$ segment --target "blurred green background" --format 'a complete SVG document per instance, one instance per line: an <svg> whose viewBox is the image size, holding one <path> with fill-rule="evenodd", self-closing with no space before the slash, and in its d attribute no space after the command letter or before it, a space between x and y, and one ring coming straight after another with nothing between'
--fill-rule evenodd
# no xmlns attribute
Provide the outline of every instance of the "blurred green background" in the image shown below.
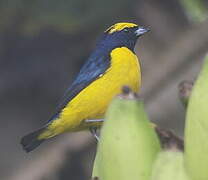
<svg viewBox="0 0 208 180"><path fill-rule="evenodd" d="M179 135L183 136L184 118L184 109L179 100L177 86L183 79L194 80L200 69L204 55L208 50L208 2L204 0L113 0L100 1L96 0L87 1L83 0L38 0L34 1L28 0L0 0L0 111L1 115L0 136L0 179L11 180L60 180L70 179L77 180L90 179L91 171L96 148L95 141L88 132L75 133L61 136L43 144L39 149L27 155L19 144L21 136L43 125L54 111L57 103L87 57L92 50L99 35L109 26L117 22L126 21L133 22L150 28L151 32L140 39L135 49L141 61L143 74L141 95L144 99L145 105L151 120L162 126L173 130Z"/></svg>

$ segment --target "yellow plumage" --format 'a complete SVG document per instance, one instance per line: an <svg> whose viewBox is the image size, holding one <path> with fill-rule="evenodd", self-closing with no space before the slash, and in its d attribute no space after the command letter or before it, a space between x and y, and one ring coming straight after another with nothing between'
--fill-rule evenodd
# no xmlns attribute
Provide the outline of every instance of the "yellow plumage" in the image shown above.
<svg viewBox="0 0 208 180"><path fill-rule="evenodd" d="M123 30L125 28L131 28L139 26L133 23L117 23L113 25L108 28L105 32L108 32L110 34L114 33L114 32Z"/></svg>
<svg viewBox="0 0 208 180"><path fill-rule="evenodd" d="M110 55L111 59L111 64L109 68L103 75L93 82L70 101L60 114L58 119L54 120L48 127L37 139L46 139L55 136L55 135L69 131L76 131L85 129L89 128L89 123L85 123L85 119L98 119L103 118L105 112L110 102L114 96L120 94L122 86L126 85L130 87L133 91L138 92L141 82L141 74L140 65L137 57L132 51L125 47L116 48L112 51ZM93 125L95 126L101 125L98 123Z"/></svg>

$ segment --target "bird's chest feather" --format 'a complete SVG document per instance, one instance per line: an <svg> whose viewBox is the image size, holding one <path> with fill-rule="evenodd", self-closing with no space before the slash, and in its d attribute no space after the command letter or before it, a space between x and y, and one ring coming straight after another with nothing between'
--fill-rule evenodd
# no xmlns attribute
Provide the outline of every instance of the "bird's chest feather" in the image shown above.
<svg viewBox="0 0 208 180"><path fill-rule="evenodd" d="M127 48L123 47L119 48L117 48L112 51L111 54L111 65L109 69L107 71L106 76L110 76L105 78L108 79L112 79L113 82L119 86L127 85L131 87L133 91L138 91L140 86L141 80L141 73L139 61L136 55L131 51Z"/></svg>

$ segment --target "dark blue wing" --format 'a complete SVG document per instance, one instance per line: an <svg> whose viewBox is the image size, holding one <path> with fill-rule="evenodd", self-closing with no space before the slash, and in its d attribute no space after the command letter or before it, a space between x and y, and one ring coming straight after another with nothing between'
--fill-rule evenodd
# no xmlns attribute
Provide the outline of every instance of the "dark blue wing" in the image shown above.
<svg viewBox="0 0 208 180"><path fill-rule="evenodd" d="M110 59L109 55L104 55L100 56L99 53L94 53L83 66L80 71L77 77L70 87L68 88L59 105L57 109L57 113L56 114L60 112L68 103L69 101L75 97L75 96L92 82L96 79L99 78L100 75L105 73L105 71L109 68L110 64Z"/></svg>

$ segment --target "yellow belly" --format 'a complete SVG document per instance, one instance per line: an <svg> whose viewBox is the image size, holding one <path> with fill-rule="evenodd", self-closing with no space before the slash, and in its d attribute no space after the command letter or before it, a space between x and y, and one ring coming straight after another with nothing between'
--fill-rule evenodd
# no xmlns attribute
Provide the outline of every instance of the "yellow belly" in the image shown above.
<svg viewBox="0 0 208 180"><path fill-rule="evenodd" d="M105 112L109 104L114 96L120 94L122 86L126 85L130 87L133 91L138 92L141 82L141 74L140 65L136 55L126 47L122 47L114 49L111 53L111 65L109 69L100 77L83 90L67 104L67 105L62 111L58 119L53 121L47 129L51 132L46 132L41 135L41 137L48 138L67 131L76 131L86 129L90 126L83 121L86 119L98 119L103 118ZM101 124L92 124L98 126Z"/></svg>

